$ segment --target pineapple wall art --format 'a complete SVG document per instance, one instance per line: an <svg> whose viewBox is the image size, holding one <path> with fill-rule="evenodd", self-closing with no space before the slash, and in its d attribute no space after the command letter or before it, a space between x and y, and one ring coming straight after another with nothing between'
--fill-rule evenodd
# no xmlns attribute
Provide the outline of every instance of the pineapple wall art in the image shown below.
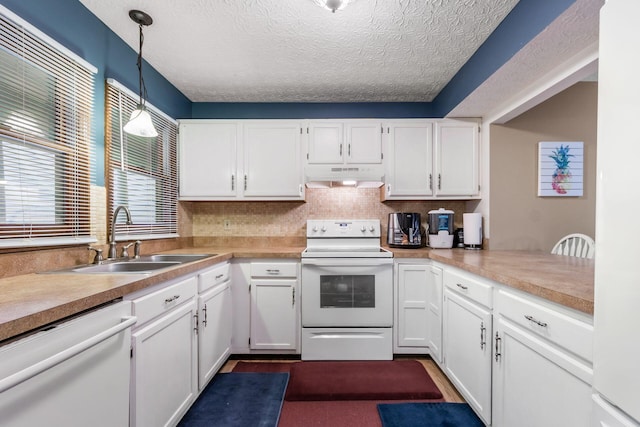
<svg viewBox="0 0 640 427"><path fill-rule="evenodd" d="M583 195L583 182L584 146L583 142L546 142L539 142L538 183L538 196L565 197L579 197Z"/></svg>

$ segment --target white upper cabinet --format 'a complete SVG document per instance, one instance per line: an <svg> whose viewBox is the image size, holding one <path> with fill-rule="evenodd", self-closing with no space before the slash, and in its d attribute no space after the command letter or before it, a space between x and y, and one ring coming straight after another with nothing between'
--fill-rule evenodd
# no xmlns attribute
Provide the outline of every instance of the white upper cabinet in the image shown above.
<svg viewBox="0 0 640 427"><path fill-rule="evenodd" d="M479 124L473 120L454 120L450 119L438 120L417 119L392 121L384 125L386 167L385 172L384 200L419 200L439 198L454 199L479 197Z"/></svg>
<svg viewBox="0 0 640 427"><path fill-rule="evenodd" d="M387 139L386 177L385 194L387 199L400 198L421 198L433 196L433 183L432 162L433 144L432 140L433 124L425 120L416 120L414 121L401 121L389 123L384 129Z"/></svg>
<svg viewBox="0 0 640 427"><path fill-rule="evenodd" d="M301 126L299 122L291 121L264 121L245 123L243 127L244 171L242 187L244 197L251 198L271 198L300 199L304 198L301 152Z"/></svg>
<svg viewBox="0 0 640 427"><path fill-rule="evenodd" d="M436 182L434 186L436 196L466 196L471 197L479 194L479 143L479 127L476 121L451 120L437 121L435 127L435 162L434 166Z"/></svg>
<svg viewBox="0 0 640 427"><path fill-rule="evenodd" d="M187 200L209 199L215 197L235 197L237 193L237 154L240 131L240 125L236 122L215 122L198 120L181 122L180 126L179 161L180 199Z"/></svg>
<svg viewBox="0 0 640 427"><path fill-rule="evenodd" d="M180 121L179 164L180 200L234 200L241 199L266 200L304 200L303 174L302 170L301 123L297 121L271 120L250 121L190 120Z"/></svg>
<svg viewBox="0 0 640 427"><path fill-rule="evenodd" d="M382 131L381 122L376 120L352 119L354 120L310 120L308 124L308 164L380 164L382 160L382 140L381 135Z"/></svg>

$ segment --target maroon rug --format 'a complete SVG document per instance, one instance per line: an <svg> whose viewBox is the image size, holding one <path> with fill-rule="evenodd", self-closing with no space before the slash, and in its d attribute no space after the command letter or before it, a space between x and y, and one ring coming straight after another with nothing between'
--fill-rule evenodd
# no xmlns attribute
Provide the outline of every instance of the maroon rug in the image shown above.
<svg viewBox="0 0 640 427"><path fill-rule="evenodd" d="M414 360L398 360L394 361L333 361L329 362L319 361L296 363L291 366L289 382L285 396L286 401L328 401L351 400L397 400L420 399L439 399L443 396L422 365Z"/></svg>

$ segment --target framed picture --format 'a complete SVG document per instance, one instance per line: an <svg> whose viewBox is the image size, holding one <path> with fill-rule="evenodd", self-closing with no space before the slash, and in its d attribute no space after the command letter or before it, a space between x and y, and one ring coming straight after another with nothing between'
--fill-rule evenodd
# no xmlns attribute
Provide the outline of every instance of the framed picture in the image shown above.
<svg viewBox="0 0 640 427"><path fill-rule="evenodd" d="M538 173L538 196L567 197L578 197L583 196L583 176L584 154L584 142L546 142L539 142Z"/></svg>

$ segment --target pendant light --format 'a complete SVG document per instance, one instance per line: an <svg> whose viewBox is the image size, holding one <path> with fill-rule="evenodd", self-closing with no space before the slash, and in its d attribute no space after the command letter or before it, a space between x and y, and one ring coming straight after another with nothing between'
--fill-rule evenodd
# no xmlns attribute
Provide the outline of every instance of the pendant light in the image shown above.
<svg viewBox="0 0 640 427"><path fill-rule="evenodd" d="M342 10L343 9L349 4L350 0L314 0L315 3L324 8L330 10L334 13L338 10Z"/></svg>
<svg viewBox="0 0 640 427"><path fill-rule="evenodd" d="M129 10L129 17L139 25L139 50L137 60L137 65L139 76L139 103L136 109L131 114L130 119L127 124L123 127L123 131L131 135L145 137L157 137L158 134L152 122L151 116L146 109L146 102L147 94L142 72L142 49L144 37L143 36L143 26L151 25L153 22L152 18L146 13L138 10Z"/></svg>

